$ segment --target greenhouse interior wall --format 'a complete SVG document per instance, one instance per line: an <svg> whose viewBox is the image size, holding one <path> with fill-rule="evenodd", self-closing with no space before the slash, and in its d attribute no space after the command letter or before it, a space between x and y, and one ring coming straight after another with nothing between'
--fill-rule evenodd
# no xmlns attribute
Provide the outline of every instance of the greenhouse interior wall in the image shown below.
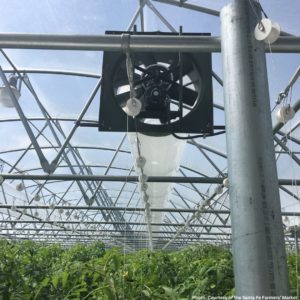
<svg viewBox="0 0 300 300"><path fill-rule="evenodd" d="M36 0L3 0L0 30L0 299L98 299L102 300L161 299L254 299L300 299L300 147L300 18L300 5L292 0L92 0L88 1Z"/></svg>

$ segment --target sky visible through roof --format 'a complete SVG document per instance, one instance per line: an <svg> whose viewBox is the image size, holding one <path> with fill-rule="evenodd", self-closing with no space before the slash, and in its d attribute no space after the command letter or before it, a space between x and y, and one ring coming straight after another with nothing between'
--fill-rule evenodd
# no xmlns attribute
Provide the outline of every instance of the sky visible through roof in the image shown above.
<svg viewBox="0 0 300 300"><path fill-rule="evenodd" d="M1 4L0 32L6 33L76 34L81 35L102 35L107 30L126 30L139 4L139 0L90 0L86 1L74 0L29 0L25 1L15 0L0 0ZM76 119L97 83L98 78L90 78L49 74L27 74L40 100L52 117ZM19 70L33 69L52 70L65 70L82 72L101 76L102 53L95 51L65 51L4 49ZM98 132L96 128L79 128L71 140L72 145L86 147L79 150L85 163L90 165L95 174L104 174L105 168L114 155L114 151L102 151L95 149L100 147L114 149L118 147L123 134ZM154 5L176 30L183 26L183 32L209 32L214 36L220 35L220 25L218 17L206 15L198 12L152 1ZM300 64L300 54L278 54L272 53L267 55L271 107L274 107L278 95L286 86L289 80ZM266 0L260 2L269 18L279 23L284 31L294 35L300 36L300 6L297 0ZM0 122L1 158L13 164L31 142L20 122ZM188 145L185 150L181 164L186 167L184 171L187 176L196 176L193 170L206 176L215 177L219 175L215 168L206 160L196 147ZM117 155L108 174L127 175L133 163L127 140L120 146L123 151ZM300 178L299 166L286 154L277 154L279 178ZM176 185L176 191L172 191L171 201L178 207L187 207L179 195L185 195L192 207L199 202L199 195L190 185ZM33 118L42 118L42 114L31 93L23 85L20 103L26 116ZM145 6L145 29L149 31L168 31L168 29L149 8ZM211 138L196 140L201 144L207 145L226 154L225 135ZM29 151L18 165L20 169L40 168L39 162L34 151ZM56 153L53 149L49 148L47 138L54 143L50 130L46 129L45 136L39 138L39 145L47 147L42 151L50 161L55 157ZM282 210L291 211L300 211L299 202L281 191ZM193 0L187 2L219 10L230 1ZM96 121L98 117L100 93L98 92L84 119ZM0 119L18 119L17 111L0 106ZM104 183L113 199L117 197L122 187L122 183ZM214 102L223 106L223 92L219 84L214 80ZM209 152L209 156L219 168L226 173L226 159ZM287 100L293 103L300 98L300 79L294 86ZM221 54L213 54L213 69L222 78ZM124 207L134 187L133 185L127 185L118 204ZM214 109L215 125L224 125L224 112L218 109ZM74 184L73 191L69 197L69 202L74 204L79 195L78 189ZM287 145L299 158L299 145L288 140ZM210 194L214 188L207 185L196 185L203 194ZM74 122L62 121L61 126L66 134L71 130ZM298 115L282 129L287 132L300 120ZM8 182L7 192L15 198L13 188L18 182ZM7 61L0 55L0 64L3 69L11 69ZM300 197L300 190L295 187L289 187L290 191ZM56 193L63 193L66 188L62 182ZM294 137L300 139L300 129L293 132ZM43 170L32 170L31 173L41 174ZM22 149L18 152L4 152L12 149ZM44 123L37 122L36 126L41 129ZM135 195L133 204L138 202L138 195ZM275 125L276 108L272 116ZM69 172L65 169L59 169L59 173ZM141 25L137 19L138 31ZM183 214L182 220L189 215ZM7 165L3 170L8 171Z"/></svg>

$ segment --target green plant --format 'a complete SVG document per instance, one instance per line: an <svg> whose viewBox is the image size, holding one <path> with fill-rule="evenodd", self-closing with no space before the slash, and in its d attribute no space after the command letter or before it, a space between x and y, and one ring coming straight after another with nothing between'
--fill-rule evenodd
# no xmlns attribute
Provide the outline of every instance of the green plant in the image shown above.
<svg viewBox="0 0 300 300"><path fill-rule="evenodd" d="M180 251L157 251L153 252L146 250L124 254L121 249L115 248L106 250L104 244L100 241L90 245L77 244L69 248L64 248L59 244L45 245L29 241L21 242L11 242L4 240L0 240L0 299L45 300L95 299L106 300L183 300L196 299L202 296L234 296L234 285L232 261L231 253L227 249L208 245L202 245L189 247ZM297 285L300 281L300 258L290 253L288 260L291 292L292 296L297 294Z"/></svg>

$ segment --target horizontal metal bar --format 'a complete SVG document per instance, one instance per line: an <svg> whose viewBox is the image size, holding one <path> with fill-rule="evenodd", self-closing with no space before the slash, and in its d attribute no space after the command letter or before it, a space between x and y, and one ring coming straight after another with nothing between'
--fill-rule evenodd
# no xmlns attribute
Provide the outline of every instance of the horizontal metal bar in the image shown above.
<svg viewBox="0 0 300 300"><path fill-rule="evenodd" d="M54 117L50 119L53 121L70 122L75 122L78 120L75 118L63 118L65 117L57 118ZM1 118L0 120L1 124L3 122L19 122L21 121L20 118ZM45 118L39 117L28 117L27 120L30 121L45 121ZM96 120L85 119L87 120L82 120L88 122L92 122ZM22 149L24 148L19 148Z"/></svg>
<svg viewBox="0 0 300 300"><path fill-rule="evenodd" d="M80 239L79 236L75 237L56 237L50 238L44 237L44 239L42 235L40 236L32 237L28 238L18 237L14 238L17 240L32 240L44 242L50 242L52 241L53 243L61 241L62 242L68 241L72 241L71 238L74 241L83 243L90 242L90 243L96 240L98 241L100 239L96 236L95 239ZM222 237L222 239L221 240L218 236L217 238L211 237L195 238L185 237L187 238L180 238L176 244L180 244L179 241L183 242L184 241L185 243L189 241L193 242L210 241L220 242L220 243L224 241L231 241L231 239L229 238ZM143 243L147 244L148 242L148 238L143 238L145 239L134 240L130 241L126 239L126 246L134 244L138 247L140 247L140 243L143 244ZM164 244L165 242L165 238L163 237L154 237L155 243L158 244ZM112 243L114 242L108 238L101 238L101 241L104 241ZM11 238L15 237L11 234L1 234L0 232L0 235L6 236L10 236ZM117 241L124 243L124 239L123 236L119 236L121 239Z"/></svg>
<svg viewBox="0 0 300 300"><path fill-rule="evenodd" d="M108 211L110 210L117 211L136 212L140 212L146 209L139 207L130 207L98 206L56 206L50 209L48 205L15 205L15 206L17 210L26 208L27 209L31 208L32 209L49 209L54 210L52 209L79 210L94 210L99 211L104 210ZM151 212L157 212L188 213L193 213L198 211L198 209L182 208L151 208ZM207 209L202 211L202 213L223 214L230 214L230 210L217 210ZM300 216L300 212L282 212L282 216ZM12 205L6 205L0 204L0 208L10 209ZM44 223L52 223L46 221Z"/></svg>
<svg viewBox="0 0 300 300"><path fill-rule="evenodd" d="M131 52L148 52L149 50L157 52L221 52L220 37L208 36L169 36L147 35L131 35L128 44L128 39L124 39L124 35L64 35L42 34L30 34L8 33L2 33L0 36L0 48L33 49L64 50L77 50L100 51L116 51L120 52L126 49ZM265 46L267 52L271 51L281 53L300 53L300 37L285 36L279 38L274 44Z"/></svg>
<svg viewBox="0 0 300 300"><path fill-rule="evenodd" d="M124 230L101 229L93 229L89 230L85 229L78 229L74 230L71 228L61 228L57 229L45 228L40 229L38 228L4 228L6 229L2 229L2 231L9 230L14 231L12 230L19 231L34 231L43 232L43 231L47 232L51 231L58 232L85 232L88 236L88 234L94 232L103 233L119 233L123 235L121 236L125 236L122 233L128 234L128 231ZM182 232L179 234L186 235L195 235L199 234L208 235L231 235L231 233L215 232ZM134 234L130 233L127 237L138 238L148 234L148 230L141 230L137 231L134 231ZM176 233L176 231L152 231L153 234L172 234ZM113 238L117 235L112 235ZM166 236L165 236L165 238L170 238Z"/></svg>
<svg viewBox="0 0 300 300"><path fill-rule="evenodd" d="M5 219L7 220L0 220L0 225L1 223L28 224L36 224L55 223L59 225L70 224L94 225L96 224L103 225L109 225L113 224L120 225L124 224L128 225L145 226L147 225L147 223L123 222L113 222L107 221L109 222L97 221L74 221L70 220L62 221L57 221L53 220L45 221L39 220L41 221L35 220L9 220ZM213 228L231 228L231 226L230 225L226 225L220 224L221 225L211 224L192 224L189 226L193 227L208 228L212 227ZM184 226L184 224L176 223L152 223L149 225L153 226L157 226L176 227ZM23 230L28 229L30 228L24 228L25 229ZM90 231L90 228L86 230Z"/></svg>
<svg viewBox="0 0 300 300"><path fill-rule="evenodd" d="M74 71L57 69L46 69L28 68L18 68L18 72L20 73L33 74L37 74L56 75L75 76L93 78L97 79L101 78L101 75L99 74L87 72ZM6 73L10 74L15 72L15 70L11 69L4 69L3 72Z"/></svg>
<svg viewBox="0 0 300 300"><path fill-rule="evenodd" d="M53 180L76 181L104 181L127 182L138 182L138 176L124 176L102 175L70 175L66 174L60 175L48 175L40 174L42 175L30 174L0 174L4 179L15 180L45 180L49 181ZM215 184L222 184L224 179L219 177L190 177L168 176L149 176L147 180L149 182L163 182L186 183L192 183ZM279 179L279 185L300 185L300 180L288 179Z"/></svg>
<svg viewBox="0 0 300 300"><path fill-rule="evenodd" d="M48 205L21 205L15 204L16 209L30 209L28 208L35 209L49 209L54 210L52 209L79 210L92 210L99 211L103 210L110 211L108 210L117 211L136 212L140 212L145 210L145 208L139 207L126 207L104 206L56 206L50 209ZM197 209L193 209L185 208L187 209L179 208L151 208L152 213L153 212L171 212L175 213L177 212L184 213L184 212L188 213L192 213L197 211ZM202 212L207 213L229 214L230 212L226 210L205 210ZM0 208L5 208L7 209L11 208L11 205L2 204L1 203Z"/></svg>
<svg viewBox="0 0 300 300"><path fill-rule="evenodd" d="M104 175L71 175L66 174L60 175L48 175L40 174L42 175L30 174L0 174L4 179L15 180L45 180L49 181L53 180L76 181L105 181L128 182L139 182L138 176L126 176ZM147 180L149 182L167 182L190 183L204 183L209 184L216 183L220 184L223 182L223 178L211 177L194 177L156 176L149 176Z"/></svg>
<svg viewBox="0 0 300 300"><path fill-rule="evenodd" d="M127 44L127 40L121 35L65 35L39 34L30 34L2 33L0 36L0 48L42 49L55 50L74 50L103 51L114 51L123 52L126 47L130 52L139 51L143 51L148 52L150 47L152 51L163 51L178 52L180 49L173 48L180 46L181 50L189 51L205 51L220 52L220 41L219 37L198 36L168 36L146 35L131 35L129 47Z"/></svg>
<svg viewBox="0 0 300 300"><path fill-rule="evenodd" d="M295 182L293 179L280 179L278 180L279 184L279 185L290 186L299 186L300 184L300 180L296 179L295 178Z"/></svg>
<svg viewBox="0 0 300 300"><path fill-rule="evenodd" d="M93 127L95 128L99 127L100 123L99 125L99 122L76 122L76 124L80 127Z"/></svg>
<svg viewBox="0 0 300 300"><path fill-rule="evenodd" d="M55 235L47 233L34 233L34 236L41 236L59 238L67 237L74 238L72 237L80 238L80 236L75 234L59 234ZM144 236L140 236L138 237L133 237L132 240L136 243L138 243L140 241L147 241L147 238ZM201 240L201 238L189 237L180 237L180 239L191 240L196 240L194 239ZM85 236L90 238L93 237L104 237L100 234L93 234L89 235L87 235ZM25 236L28 234L24 233L14 233L12 234L16 236ZM12 233L0 233L3 235L11 235ZM121 235L123 236L118 235L117 238L119 237L123 238L125 236ZM126 235L125 237L132 237L127 235ZM153 237L154 239L156 238L154 237ZM159 238L164 238L162 237L161 237Z"/></svg>
<svg viewBox="0 0 300 300"><path fill-rule="evenodd" d="M182 1L166 0L152 0L154 1L163 3L176 6L181 7L192 10L207 14L218 17L220 13L219 11L204 7L193 4L187 3L183 3Z"/></svg>

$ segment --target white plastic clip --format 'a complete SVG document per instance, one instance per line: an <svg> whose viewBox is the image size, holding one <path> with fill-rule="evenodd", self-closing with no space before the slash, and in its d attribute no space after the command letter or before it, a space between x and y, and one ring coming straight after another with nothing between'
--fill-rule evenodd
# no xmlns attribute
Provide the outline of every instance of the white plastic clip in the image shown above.
<svg viewBox="0 0 300 300"><path fill-rule="evenodd" d="M277 40L280 35L280 26L277 22L272 22L270 19L264 18L257 24L255 28L254 33L255 38L259 41L263 41L268 44L272 44L273 43Z"/></svg>

